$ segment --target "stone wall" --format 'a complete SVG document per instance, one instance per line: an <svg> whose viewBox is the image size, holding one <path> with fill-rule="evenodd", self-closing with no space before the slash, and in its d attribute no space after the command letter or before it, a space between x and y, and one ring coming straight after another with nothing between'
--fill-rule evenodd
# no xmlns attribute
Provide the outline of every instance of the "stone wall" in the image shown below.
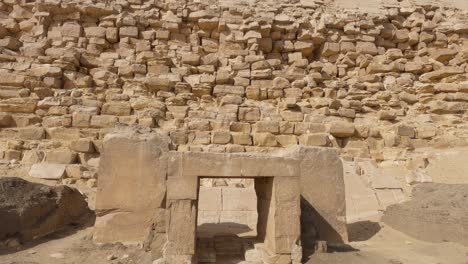
<svg viewBox="0 0 468 264"><path fill-rule="evenodd" d="M5 0L0 3L0 156L8 162L2 164L2 174L15 173L41 178L60 180L64 183L87 182L90 187L95 186L102 140L117 124L138 125L169 135L172 150L215 152L263 152L298 144L336 148L344 158L366 158L378 161L398 160L412 167L416 159L409 159L409 153L416 148L467 146L468 68L468 16L463 11L429 4L417 6L387 6L382 14L369 15L332 9L325 1L250 1L234 3L230 1L168 1L14 0Z"/></svg>

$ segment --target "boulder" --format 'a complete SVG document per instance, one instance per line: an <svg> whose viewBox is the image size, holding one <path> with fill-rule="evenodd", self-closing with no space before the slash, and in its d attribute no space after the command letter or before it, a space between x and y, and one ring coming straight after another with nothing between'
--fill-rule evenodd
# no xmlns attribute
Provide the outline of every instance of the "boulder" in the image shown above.
<svg viewBox="0 0 468 264"><path fill-rule="evenodd" d="M29 182L20 178L14 177L2 177L0 180L0 221L0 241L8 239L17 239L20 243L41 237L54 232L71 224L76 224L81 223L85 216L90 216L91 211L89 209L86 200L80 192L67 186L58 186L54 187L36 183Z"/></svg>

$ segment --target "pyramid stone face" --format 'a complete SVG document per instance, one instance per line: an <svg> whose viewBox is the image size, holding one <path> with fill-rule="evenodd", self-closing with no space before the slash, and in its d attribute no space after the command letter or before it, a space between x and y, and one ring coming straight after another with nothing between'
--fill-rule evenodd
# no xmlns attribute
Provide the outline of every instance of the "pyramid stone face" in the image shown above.
<svg viewBox="0 0 468 264"><path fill-rule="evenodd" d="M464 147L468 145L466 126L468 103L468 12L465 0L418 1L404 2L391 0L373 1L316 0L172 1L131 0L127 3L74 0L46 1L1 1L0 9L0 158L8 163L5 174L36 178L62 184L87 187L100 194L95 206L104 216L99 218L96 239L142 243L150 230L161 235L153 235L154 245L163 246L166 222L154 225L155 214L160 218L172 207L175 213L195 206L199 177L300 177L302 215L309 215L310 224L321 229L321 240L336 241L346 240L344 190L342 162L372 163L380 173L380 163L391 172L404 167L402 182L383 181L361 171L370 180L367 191L376 193L383 202L367 209L358 203L351 212L356 215L374 213L403 199L405 183L425 182L456 165L445 166L436 171L430 165L439 159L425 150ZM123 137L112 138L114 130L121 127L139 128ZM192 256L189 249L177 257L181 261ZM121 225L122 234L104 227Z"/></svg>

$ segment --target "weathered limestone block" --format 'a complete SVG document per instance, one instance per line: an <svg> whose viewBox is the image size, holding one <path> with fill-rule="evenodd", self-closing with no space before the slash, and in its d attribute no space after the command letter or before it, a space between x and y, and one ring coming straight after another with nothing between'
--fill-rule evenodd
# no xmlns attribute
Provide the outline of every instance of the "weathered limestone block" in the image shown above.
<svg viewBox="0 0 468 264"><path fill-rule="evenodd" d="M369 54L374 56L378 54L378 50L375 44L371 42L357 42L356 46L356 50L358 53L365 54Z"/></svg>
<svg viewBox="0 0 468 264"><path fill-rule="evenodd" d="M5 71L0 71L0 85L13 86L18 87L22 87L26 78L25 77L24 75L21 75Z"/></svg>
<svg viewBox="0 0 468 264"><path fill-rule="evenodd" d="M61 35L64 37L68 37L77 38L81 37L82 32L82 28L79 24L71 23L65 23L61 28Z"/></svg>
<svg viewBox="0 0 468 264"><path fill-rule="evenodd" d="M413 127L405 125L399 125L396 129L396 134L400 136L406 136L412 138L416 137L415 136L415 131Z"/></svg>
<svg viewBox="0 0 468 264"><path fill-rule="evenodd" d="M130 37L133 38L138 38L139 31L137 27L134 27L130 26L128 27L120 27L119 30L119 34L120 38Z"/></svg>
<svg viewBox="0 0 468 264"><path fill-rule="evenodd" d="M231 139L231 135L229 131L213 131L212 134L212 138L211 142L214 144L226 144L230 143Z"/></svg>
<svg viewBox="0 0 468 264"><path fill-rule="evenodd" d="M275 134L278 134L279 132L279 123L276 121L259 121L252 125L252 128L253 132L259 132L259 133L263 132L267 132Z"/></svg>
<svg viewBox="0 0 468 264"><path fill-rule="evenodd" d="M343 174L343 166L341 161L335 150L331 149L315 148L305 148L297 145L297 147L291 147L295 156L301 159L300 165L301 175L300 183L301 187L301 226L305 227L312 224L318 229L319 239L331 242L338 242L347 241L348 237L347 233L346 220L345 192ZM302 236L303 246L314 246L306 243L306 241L314 241L314 238L306 237ZM320 189L315 187L320 185Z"/></svg>
<svg viewBox="0 0 468 264"><path fill-rule="evenodd" d="M88 38L105 38L106 34L106 29L102 27L86 27L85 29L84 27L85 36Z"/></svg>
<svg viewBox="0 0 468 264"><path fill-rule="evenodd" d="M429 138L431 138L435 136L437 132L437 127L433 125L424 125L416 127L416 138L424 139Z"/></svg>
<svg viewBox="0 0 468 264"><path fill-rule="evenodd" d="M99 242L110 242L123 241L129 243L141 243L146 238L148 230L153 222L152 217L157 208L164 207L163 203L166 192L166 162L163 154L168 151L169 141L167 137L150 133L141 135L137 131L123 130L115 133L106 135L104 139L99 169L98 194L96 199L97 223L95 227L94 239ZM115 227L119 227L119 232L115 232ZM109 213L109 211L121 211L119 212Z"/></svg>
<svg viewBox="0 0 468 264"><path fill-rule="evenodd" d="M329 133L333 135L333 136L340 137L351 137L354 135L355 131L355 127L353 123L345 122L333 122L330 124Z"/></svg>
<svg viewBox="0 0 468 264"><path fill-rule="evenodd" d="M172 89L171 85L170 80L166 78L156 77L147 77L145 82L146 86L149 89L155 91L163 90L164 91L169 91Z"/></svg>
<svg viewBox="0 0 468 264"><path fill-rule="evenodd" d="M223 85L216 85L213 90L213 95L219 96L228 95L237 95L242 96L245 94L245 90L243 86L239 86Z"/></svg>
<svg viewBox="0 0 468 264"><path fill-rule="evenodd" d="M328 57L332 55L338 54L340 51L340 43L325 42L323 46L322 53L321 55L325 57ZM343 44L342 45L343 47Z"/></svg>
<svg viewBox="0 0 468 264"><path fill-rule="evenodd" d="M30 98L11 98L9 99L5 99L0 101L0 112L22 113L34 113L35 110L37 106L37 100Z"/></svg>
<svg viewBox="0 0 468 264"><path fill-rule="evenodd" d="M330 142L329 137L328 139L328 134L324 133L314 133L312 134L304 134L299 137L299 142L301 145L310 146L321 146L326 147L324 146L329 146Z"/></svg>
<svg viewBox="0 0 468 264"><path fill-rule="evenodd" d="M304 118L304 114L302 112L298 111L281 111L280 114L283 119L283 120L293 122L302 122Z"/></svg>
<svg viewBox="0 0 468 264"><path fill-rule="evenodd" d="M65 171L66 165L62 164L39 163L38 163L37 164L33 164L29 172L29 176L36 178L51 180L59 180L65 176Z"/></svg>
<svg viewBox="0 0 468 264"><path fill-rule="evenodd" d="M191 200L169 200L167 212L168 216L165 218L169 219L167 226L168 241L165 250L165 255L195 255L196 218L197 210L195 201Z"/></svg>
<svg viewBox="0 0 468 264"><path fill-rule="evenodd" d="M18 130L19 134L19 136L21 139L30 140L39 140L44 139L46 134L44 128L40 127L26 127Z"/></svg>
<svg viewBox="0 0 468 264"><path fill-rule="evenodd" d="M233 144L242 145L252 145L252 138L250 134L246 133L238 133L234 132L233 134L232 132L232 140Z"/></svg>
<svg viewBox="0 0 468 264"><path fill-rule="evenodd" d="M273 134L266 132L264 133L254 133L253 135L254 145L258 146L267 147L276 147L278 143L277 142L276 138Z"/></svg>
<svg viewBox="0 0 468 264"><path fill-rule="evenodd" d="M70 149L77 152L90 153L96 152L95 151L95 149L93 143L90 139L81 139L79 140L75 140L70 143Z"/></svg>
<svg viewBox="0 0 468 264"><path fill-rule="evenodd" d="M258 108L254 107L240 107L239 110L238 119L241 121L256 121L260 120L260 111Z"/></svg>
<svg viewBox="0 0 468 264"><path fill-rule="evenodd" d="M295 123L294 132L294 134L299 135L309 133L323 133L327 130L325 125L320 123L302 122L298 122L300 123Z"/></svg>
<svg viewBox="0 0 468 264"><path fill-rule="evenodd" d="M99 128L103 128L114 127L114 125L118 122L118 118L116 116L106 115L101 115L97 116L92 116L90 120L90 127Z"/></svg>
<svg viewBox="0 0 468 264"><path fill-rule="evenodd" d="M131 107L129 103L125 102L108 102L110 103L106 103L102 106L101 113L104 115L108 115L125 116L130 115L131 111Z"/></svg>
<svg viewBox="0 0 468 264"><path fill-rule="evenodd" d="M46 153L45 160L47 163L68 164L72 164L76 162L77 158L77 154L68 150L54 150L52 151L47 151Z"/></svg>

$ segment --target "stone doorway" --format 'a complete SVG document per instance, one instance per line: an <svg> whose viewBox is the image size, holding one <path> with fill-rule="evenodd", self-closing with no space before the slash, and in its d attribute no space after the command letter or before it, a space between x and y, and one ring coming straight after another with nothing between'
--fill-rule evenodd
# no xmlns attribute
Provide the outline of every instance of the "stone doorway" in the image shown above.
<svg viewBox="0 0 468 264"><path fill-rule="evenodd" d="M197 239L197 222L199 211L200 190L202 190L202 200L204 195L218 196L223 190L213 189L209 191L199 184L204 179L216 179L223 178L249 180L254 181L254 188L256 199L257 223L255 233L248 224L238 225L229 222L224 225L226 235L231 235L211 242L221 246L236 248L235 252L241 262L247 250L254 250L254 243L261 252L257 256L259 261L275 263L290 263L291 255L296 248L300 249L300 190L299 179L294 169L286 168L280 169L279 164L274 164L275 158L256 160L258 156L241 156L236 160L217 160L208 154L190 153L184 153L179 161L173 160L176 164L174 172L168 173L167 211L167 236L168 240L165 250L165 258L173 263L182 263L186 261L205 263L231 263L226 260L217 259L218 255L222 259L222 248L209 252L209 248L215 245L204 244L207 240ZM234 231L248 236L251 241L239 240L241 236L233 235ZM276 171L262 169L269 165L279 169ZM235 209L236 201L234 200L231 205L230 209ZM201 209L211 209L203 205ZM202 210L202 214L208 214L206 210ZM212 206L220 208L215 202ZM282 157L281 162L286 161ZM208 253L202 251L208 249ZM198 246L197 242L202 242Z"/></svg>
<svg viewBox="0 0 468 264"><path fill-rule="evenodd" d="M101 156L96 208L97 215L93 240L99 243L119 243L144 245L146 250L151 251L155 259L174 264L196 263L196 239L199 178L210 177L215 178L270 179L272 197L271 201L275 211L273 215L269 210L267 224L262 224L258 232L264 230L264 241L272 257L265 263L300 263L300 236L307 241L313 241L316 234L322 240L333 242L345 241L347 237L345 221L344 185L342 165L338 156L333 150L296 146L273 153L231 153L175 152L169 150L169 139L163 135L122 129L105 137ZM304 223L304 233L300 233L300 224ZM315 227L315 232L307 232L311 226Z"/></svg>

